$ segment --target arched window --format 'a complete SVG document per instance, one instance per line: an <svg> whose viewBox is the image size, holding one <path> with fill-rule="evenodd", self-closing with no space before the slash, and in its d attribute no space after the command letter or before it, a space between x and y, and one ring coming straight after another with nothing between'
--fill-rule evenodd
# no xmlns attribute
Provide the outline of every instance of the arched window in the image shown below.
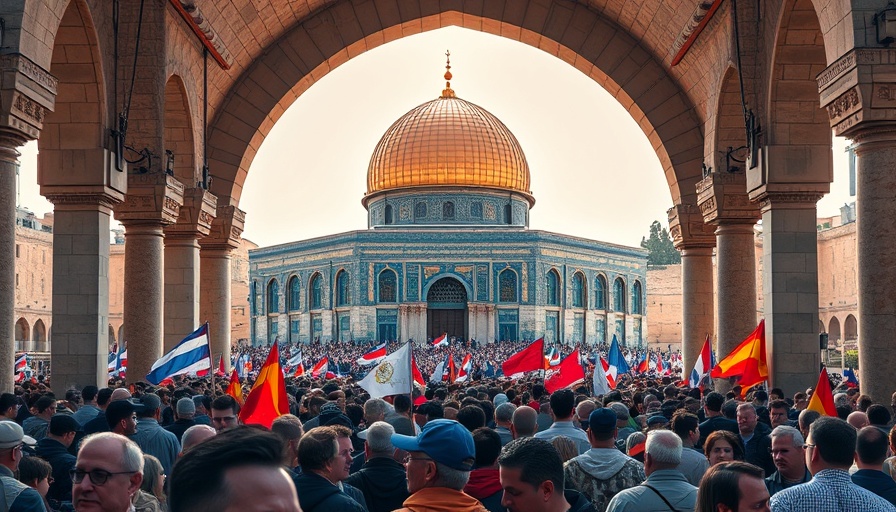
<svg viewBox="0 0 896 512"><path fill-rule="evenodd" d="M319 273L315 273L310 280L309 289L309 295L310 309L321 309L322 305L322 278Z"/></svg>
<svg viewBox="0 0 896 512"><path fill-rule="evenodd" d="M829 324L827 331L829 335L829 339L831 342L835 342L841 339L841 328L839 320L837 317L832 317Z"/></svg>
<svg viewBox="0 0 896 512"><path fill-rule="evenodd" d="M517 275L512 269L504 269L499 275L499 302L518 302L518 294Z"/></svg>
<svg viewBox="0 0 896 512"><path fill-rule="evenodd" d="M599 310L606 310L607 306L606 295L607 297L607 284L606 280L603 275L598 275L595 281L595 308Z"/></svg>
<svg viewBox="0 0 896 512"><path fill-rule="evenodd" d="M580 272L578 272L573 275L572 290L572 307L577 308L585 308L585 280L584 275Z"/></svg>
<svg viewBox="0 0 896 512"><path fill-rule="evenodd" d="M268 285L267 298L268 308L267 310L268 314L274 314L279 313L279 285L276 279L272 279Z"/></svg>
<svg viewBox="0 0 896 512"><path fill-rule="evenodd" d="M385 224L392 224L393 222L393 207L390 205L386 205L385 208Z"/></svg>
<svg viewBox="0 0 896 512"><path fill-rule="evenodd" d="M349 305L351 301L350 290L350 276L346 271L342 270L337 273L336 286L337 287L336 294L336 306L344 306Z"/></svg>
<svg viewBox="0 0 896 512"><path fill-rule="evenodd" d="M845 340L853 340L857 339L857 322L856 317L851 314L847 316L847 317L844 323L844 331L843 335Z"/></svg>
<svg viewBox="0 0 896 512"><path fill-rule="evenodd" d="M560 306L559 287L559 276L555 270L550 270L546 276L546 297L547 305L556 306Z"/></svg>
<svg viewBox="0 0 896 512"><path fill-rule="evenodd" d="M300 282L297 276L290 277L288 284L288 310L291 312L300 310Z"/></svg>
<svg viewBox="0 0 896 512"><path fill-rule="evenodd" d="M443 203L443 220L454 220L455 216L455 206L453 202L449 201Z"/></svg>
<svg viewBox="0 0 896 512"><path fill-rule="evenodd" d="M635 281L632 287L632 298L631 307L632 313L638 315L643 314L642 305L642 287L640 281Z"/></svg>
<svg viewBox="0 0 896 512"><path fill-rule="evenodd" d="M512 212L512 208L510 204L505 204L504 209L505 222L509 225L513 223Z"/></svg>
<svg viewBox="0 0 896 512"><path fill-rule="evenodd" d="M415 206L415 218L421 219L427 217L427 206L425 202L418 202Z"/></svg>
<svg viewBox="0 0 896 512"><path fill-rule="evenodd" d="M614 288L613 307L614 311L621 312L625 313L625 286L624 282L622 278L617 278L614 282Z"/></svg>
<svg viewBox="0 0 896 512"><path fill-rule="evenodd" d="M15 325L15 341L26 341L30 340L30 327L28 323L24 318L20 318Z"/></svg>
<svg viewBox="0 0 896 512"><path fill-rule="evenodd" d="M395 272L389 269L386 269L379 274L378 283L378 302L383 303L393 303L397 302L397 277Z"/></svg>

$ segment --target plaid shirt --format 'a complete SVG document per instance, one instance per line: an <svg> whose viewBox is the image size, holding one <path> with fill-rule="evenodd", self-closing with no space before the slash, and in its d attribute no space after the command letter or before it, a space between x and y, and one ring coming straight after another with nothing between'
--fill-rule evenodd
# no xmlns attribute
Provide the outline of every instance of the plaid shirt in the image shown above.
<svg viewBox="0 0 896 512"><path fill-rule="evenodd" d="M785 489L772 496L770 503L772 512L808 511L817 512L859 512L896 512L896 508L886 500L852 483L849 473L845 470L828 469L817 472L809 483L802 484Z"/></svg>

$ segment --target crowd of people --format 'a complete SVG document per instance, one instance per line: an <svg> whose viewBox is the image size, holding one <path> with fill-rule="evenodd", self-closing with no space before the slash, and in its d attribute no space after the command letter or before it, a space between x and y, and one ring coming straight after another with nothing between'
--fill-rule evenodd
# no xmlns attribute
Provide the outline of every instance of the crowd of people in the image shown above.
<svg viewBox="0 0 896 512"><path fill-rule="evenodd" d="M617 388L596 397L585 384L548 392L538 371L518 379L480 375L464 383L432 382L406 395L372 398L350 371L335 378L286 377L289 411L265 426L241 424L241 400L226 393L227 380L182 375L165 387L110 379L109 387L88 386L54 393L51 380L27 381L0 397L0 511L205 511L209 510L337 512L658 511L896 511L896 439L890 407L875 403L856 388L835 387L836 418L809 409L811 395L801 391L786 397L781 389L753 388L743 398L737 385L725 393L683 386L677 376L649 373L621 380ZM446 348L422 347L415 355L421 365L437 364L448 352L468 351L497 365L526 343L477 346L457 342ZM282 360L291 358L298 347L309 362L324 355L349 362L372 347L284 346ZM257 371L267 353L267 347L255 350ZM246 394L252 386L252 375L243 380ZM634 349L626 356L641 357Z"/></svg>

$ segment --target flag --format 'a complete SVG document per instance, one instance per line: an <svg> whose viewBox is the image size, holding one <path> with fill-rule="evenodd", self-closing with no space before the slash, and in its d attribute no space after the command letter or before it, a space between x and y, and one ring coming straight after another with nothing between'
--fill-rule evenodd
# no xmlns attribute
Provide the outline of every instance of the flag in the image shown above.
<svg viewBox="0 0 896 512"><path fill-rule="evenodd" d="M360 365L364 366L377 363L387 356L386 349L386 344L384 343L361 356L356 362Z"/></svg>
<svg viewBox="0 0 896 512"><path fill-rule="evenodd" d="M544 342L543 338L539 338L524 349L512 355L502 364L502 368L504 375L509 376L519 373L541 370L545 368L544 357Z"/></svg>
<svg viewBox="0 0 896 512"><path fill-rule="evenodd" d="M854 372L851 368L847 368L843 370L844 383L849 387L852 388L859 386L859 382L857 377Z"/></svg>
<svg viewBox="0 0 896 512"><path fill-rule="evenodd" d="M438 363L435 368L430 378L430 382L440 382L443 380L443 376L445 372L445 365L447 361L447 358Z"/></svg>
<svg viewBox="0 0 896 512"><path fill-rule="evenodd" d="M233 368L230 378L229 384L226 391L226 394L232 396L239 404L243 403L242 389L237 370Z"/></svg>
<svg viewBox="0 0 896 512"><path fill-rule="evenodd" d="M615 387L615 376L613 377L614 381L610 383L610 377L608 373L609 369L609 365L603 357L599 357L599 364L595 365L593 376L593 385L594 389L593 394L595 396L609 393L610 389Z"/></svg>
<svg viewBox="0 0 896 512"><path fill-rule="evenodd" d="M641 358L637 367L635 371L639 373L646 373L649 369L649 364L648 359L646 354L642 354Z"/></svg>
<svg viewBox="0 0 896 512"><path fill-rule="evenodd" d="M557 347L552 347L549 353L546 357L547 362L549 366L556 366L560 364L561 360L561 356L560 351L555 348Z"/></svg>
<svg viewBox="0 0 896 512"><path fill-rule="evenodd" d="M226 376L226 368L224 363L223 354L222 354L219 359L219 363L218 368L215 374L216 376L221 377Z"/></svg>
<svg viewBox="0 0 896 512"><path fill-rule="evenodd" d="M23 372L27 366L27 353L23 353L16 357L14 368L16 373Z"/></svg>
<svg viewBox="0 0 896 512"><path fill-rule="evenodd" d="M413 379L415 383L421 387L425 387L425 381L417 365L414 357L412 357L412 369Z"/></svg>
<svg viewBox="0 0 896 512"><path fill-rule="evenodd" d="M289 414L289 405L283 376L280 365L278 342L275 341L264 364L260 370L242 409L239 413L239 417L243 424L259 424L269 429L275 419L284 414Z"/></svg>
<svg viewBox="0 0 896 512"><path fill-rule="evenodd" d="M451 383L455 382L457 375L455 364L453 357L453 355L449 353L448 357L447 372L447 382Z"/></svg>
<svg viewBox="0 0 896 512"><path fill-rule="evenodd" d="M172 349L154 363L146 377L146 381L157 386L165 378L209 368L211 364L211 357L209 343L208 324L206 323L185 338Z"/></svg>
<svg viewBox="0 0 896 512"><path fill-rule="evenodd" d="M470 353L467 353L462 362L459 370L456 377L455 382L464 382L468 380L472 371L472 357Z"/></svg>
<svg viewBox="0 0 896 512"><path fill-rule="evenodd" d="M562 389L571 387L584 381L585 375L584 370L579 360L579 351L575 350L560 362L550 376L545 379L544 384L545 389L550 393Z"/></svg>
<svg viewBox="0 0 896 512"><path fill-rule="evenodd" d="M303 363L300 361L293 376L296 377L301 377L305 375L305 369Z"/></svg>
<svg viewBox="0 0 896 512"><path fill-rule="evenodd" d="M447 346L449 343L447 337L447 333L444 334L434 339L431 343L432 348Z"/></svg>
<svg viewBox="0 0 896 512"><path fill-rule="evenodd" d="M754 331L729 354L714 367L710 375L715 378L741 377L738 383L741 387L743 395L750 388L766 380L768 376L768 369L766 359L765 333L764 320L762 320Z"/></svg>
<svg viewBox="0 0 896 512"><path fill-rule="evenodd" d="M404 346L386 357L371 370L358 384L362 388L368 392L373 399L391 395L410 394L412 390L413 377L411 368L412 364L411 343L406 343Z"/></svg>
<svg viewBox="0 0 896 512"><path fill-rule="evenodd" d="M695 388L699 387L702 390L704 386L704 377L711 368L712 358L712 353L709 334L707 335L700 354L695 363L694 367L690 373L688 381L689 388Z"/></svg>
<svg viewBox="0 0 896 512"><path fill-rule="evenodd" d="M485 377L488 378L494 378L495 376L495 367L492 363L491 361L486 361Z"/></svg>
<svg viewBox="0 0 896 512"><path fill-rule="evenodd" d="M808 405L805 409L814 411L827 416L838 417L834 401L827 370L822 367L817 384Z"/></svg>
<svg viewBox="0 0 896 512"><path fill-rule="evenodd" d="M314 365L311 371L312 377L315 378L319 377L323 373L325 377L328 372L329 362L327 355L318 362L318 363Z"/></svg>
<svg viewBox="0 0 896 512"><path fill-rule="evenodd" d="M607 359L608 364L612 367L615 367L616 374L625 373L629 373L630 368L620 349L616 335L614 333ZM615 373L614 375L614 381L615 379Z"/></svg>
<svg viewBox="0 0 896 512"><path fill-rule="evenodd" d="M303 351L299 350L290 357L286 363L286 367L290 369L295 368L301 364L303 360L302 352Z"/></svg>

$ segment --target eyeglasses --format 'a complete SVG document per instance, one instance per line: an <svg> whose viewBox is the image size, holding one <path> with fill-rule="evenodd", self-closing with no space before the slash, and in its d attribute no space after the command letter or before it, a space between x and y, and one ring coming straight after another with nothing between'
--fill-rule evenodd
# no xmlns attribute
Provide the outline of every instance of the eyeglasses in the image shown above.
<svg viewBox="0 0 896 512"><path fill-rule="evenodd" d="M237 417L235 416L225 416L223 417L214 417L213 416L212 421L216 423L226 423L236 421Z"/></svg>
<svg viewBox="0 0 896 512"><path fill-rule="evenodd" d="M137 471L110 472L103 470L97 469L89 471L86 471L78 469L73 469L68 472L74 484L79 484L84 480L85 475L89 475L90 481L95 485L102 485L106 483L111 476L122 474L133 474Z"/></svg>
<svg viewBox="0 0 896 512"><path fill-rule="evenodd" d="M409 462L414 461L433 461L434 459L426 457L412 457L408 454L404 459L404 461L403 461L405 465L409 464Z"/></svg>

